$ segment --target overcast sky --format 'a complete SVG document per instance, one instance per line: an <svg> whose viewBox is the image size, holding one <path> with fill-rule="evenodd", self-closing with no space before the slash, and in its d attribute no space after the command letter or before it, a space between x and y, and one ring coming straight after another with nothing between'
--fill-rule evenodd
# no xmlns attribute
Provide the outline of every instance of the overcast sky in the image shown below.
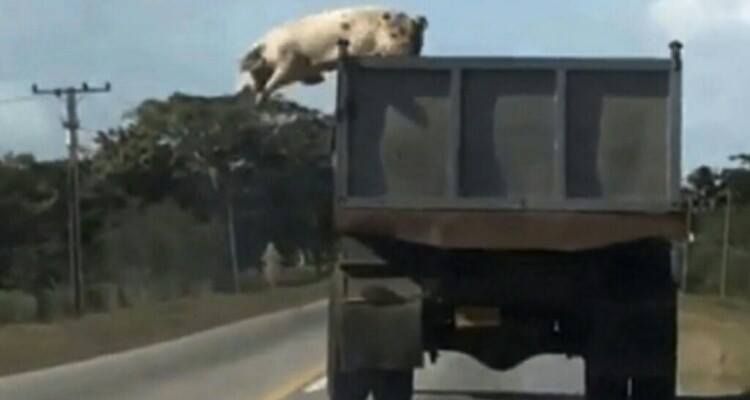
<svg viewBox="0 0 750 400"><path fill-rule="evenodd" d="M176 91L208 95L229 93L235 88L237 62L247 47L269 28L284 21L329 8L363 3L343 0L139 0L117 1L85 0L0 0L0 151L31 151L43 158L63 156L65 137L59 124L63 106L52 97L27 99L32 82L46 86L112 81L112 93L87 97L80 108L84 139L93 131L118 124L123 112L148 97L164 97ZM567 1L545 0L387 0L367 4L395 5L410 12L426 15L430 22L425 45L425 55L667 56L667 43L675 37L685 42L685 170L700 164L723 165L728 154L750 150L747 113L750 102L750 0L585 0ZM332 81L315 88L291 87L284 93L306 104L330 110L334 98Z"/></svg>

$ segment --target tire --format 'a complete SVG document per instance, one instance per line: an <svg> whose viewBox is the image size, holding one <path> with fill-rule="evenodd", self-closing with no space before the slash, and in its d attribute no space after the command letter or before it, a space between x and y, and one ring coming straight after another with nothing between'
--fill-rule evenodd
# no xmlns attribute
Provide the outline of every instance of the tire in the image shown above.
<svg viewBox="0 0 750 400"><path fill-rule="evenodd" d="M670 400L675 399L676 395L675 393L676 381L675 377L649 377L639 378L633 378L632 389L632 399L637 400L655 399L656 400Z"/></svg>
<svg viewBox="0 0 750 400"><path fill-rule="evenodd" d="M329 375L328 384L328 392L330 400L366 400L370 392L365 379L364 380L360 373L334 373L334 376Z"/></svg>
<svg viewBox="0 0 750 400"><path fill-rule="evenodd" d="M643 263L651 267L651 271L660 273L650 279L657 282L651 300L651 304L643 307L641 314L643 331L657 332L660 334L641 338L642 343L638 345L648 357L645 364L655 366L654 370L649 374L632 376L631 398L636 399L673 400L676 396L677 354L677 288L671 277L671 260L670 248L667 244L660 246L656 245L643 252L644 256Z"/></svg>
<svg viewBox="0 0 750 400"><path fill-rule="evenodd" d="M585 380L586 396L587 400L604 399L623 399L628 398L628 383L630 383L630 398L637 400L674 400L676 395L676 336L677 332L676 319L676 309L666 305L657 312L648 312L644 310L639 313L641 318L647 321L644 325L653 326L653 321L659 321L657 330L659 334L653 335L648 338L659 344L655 347L648 340L640 343L632 338L631 347L636 353L641 355L639 364L652 367L649 371L643 374L617 375L616 365L622 354L618 352L600 354L586 359L586 371ZM616 360L607 366L606 359Z"/></svg>
<svg viewBox="0 0 750 400"><path fill-rule="evenodd" d="M674 400L676 391L677 335L677 291L671 275L671 257L669 244L661 241L646 241L628 246L616 256L607 275L600 282L600 293L593 302L591 312L593 320L588 353L586 357L586 387L587 399L625 399Z"/></svg>
<svg viewBox="0 0 750 400"><path fill-rule="evenodd" d="M329 376L329 400L366 400L371 392L375 400L411 400L413 396L413 371L384 371L360 371L348 373L336 372Z"/></svg>
<svg viewBox="0 0 750 400"><path fill-rule="evenodd" d="M374 400L412 400L414 390L413 377L413 371L379 371L374 373L376 374L375 384L373 388Z"/></svg>
<svg viewBox="0 0 750 400"><path fill-rule="evenodd" d="M587 400L624 400L628 398L628 380L625 378L607 375L598 370L587 363L585 374L585 391Z"/></svg>
<svg viewBox="0 0 750 400"><path fill-rule="evenodd" d="M676 396L676 391L677 359L676 355L677 349L677 315L676 306L672 307L667 306L660 310L655 318L663 323L661 330L665 333L662 336L662 351L658 352L653 352L649 358L649 364L658 366L659 374L655 374L644 376L634 376L632 379L632 392L631 397L636 400L642 399L667 400L673 400ZM676 302L676 292L671 295L674 296Z"/></svg>

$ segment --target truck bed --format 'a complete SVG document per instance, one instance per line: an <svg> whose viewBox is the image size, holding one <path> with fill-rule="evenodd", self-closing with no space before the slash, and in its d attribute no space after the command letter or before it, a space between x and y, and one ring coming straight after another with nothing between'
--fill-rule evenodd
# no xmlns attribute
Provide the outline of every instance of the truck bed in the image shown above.
<svg viewBox="0 0 750 400"><path fill-rule="evenodd" d="M674 59L558 59L536 58L407 57L382 59L346 58L339 69L338 108L335 161L335 226L340 233L377 235L442 247L470 248L575 250L646 237L685 238L686 228L680 193L681 77L679 62Z"/></svg>

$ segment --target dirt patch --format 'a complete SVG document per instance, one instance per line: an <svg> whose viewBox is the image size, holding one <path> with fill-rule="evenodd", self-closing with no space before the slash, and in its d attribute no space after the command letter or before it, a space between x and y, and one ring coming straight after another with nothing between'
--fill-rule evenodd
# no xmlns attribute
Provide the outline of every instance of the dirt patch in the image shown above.
<svg viewBox="0 0 750 400"><path fill-rule="evenodd" d="M681 313L679 319L679 377L681 389L691 394L710 395L738 393L750 391L750 303L730 302L708 297L684 296L680 299Z"/></svg>
<svg viewBox="0 0 750 400"><path fill-rule="evenodd" d="M106 314L91 314L75 320L66 320L51 324L20 324L0 326L0 346L2 353L0 360L0 376L43 368L114 352L135 348L182 336L258 315L304 304L321 299L327 294L328 285L325 281L302 286L268 289L251 294L237 295L211 295L198 299L183 299L167 302L142 305L133 308L117 310Z"/></svg>

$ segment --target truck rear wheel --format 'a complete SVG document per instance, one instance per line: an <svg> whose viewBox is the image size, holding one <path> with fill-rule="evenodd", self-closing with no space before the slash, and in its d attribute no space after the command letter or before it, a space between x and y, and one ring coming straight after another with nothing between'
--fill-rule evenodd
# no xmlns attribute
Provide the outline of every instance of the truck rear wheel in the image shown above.
<svg viewBox="0 0 750 400"><path fill-rule="evenodd" d="M413 396L413 371L377 371L373 389L374 400L411 400Z"/></svg>
<svg viewBox="0 0 750 400"><path fill-rule="evenodd" d="M628 333L621 333L630 341L629 346L634 353L629 357L623 356L622 352L603 352L587 359L585 380L586 394L588 400L601 399L623 399L627 398L657 400L671 400L675 399L676 381L676 313L674 309L667 308L656 314L641 311L642 317L650 326L659 326L658 334L646 335L653 343L628 337ZM628 366L622 366L630 372L624 373L618 370L618 360L629 359ZM633 368L632 364L643 365L644 369ZM659 320L658 325L651 322ZM608 358L609 362L603 360Z"/></svg>
<svg viewBox="0 0 750 400"><path fill-rule="evenodd" d="M675 398L676 379L675 376L667 371L661 376L643 376L625 377L608 374L586 365L585 386L586 396L587 400L609 399L617 400L630 398L636 400L671 400ZM630 390L627 389L630 383Z"/></svg>
<svg viewBox="0 0 750 400"><path fill-rule="evenodd" d="M330 400L366 400L371 392L375 400L411 400L413 395L413 373L410 371L381 371L362 371L343 373L339 371L329 373L329 396Z"/></svg>
<svg viewBox="0 0 750 400"><path fill-rule="evenodd" d="M677 317L677 289L671 274L671 262L670 245L648 247L642 254L642 264L648 267L651 274L641 272L656 283L652 295L645 301L640 314L642 321L637 331L647 334L632 335L640 341L636 345L645 359L644 365L652 366L651 370L643 374L633 374L631 382L631 399L642 399L673 400L676 395L677 357L677 336L678 332Z"/></svg>
<svg viewBox="0 0 750 400"><path fill-rule="evenodd" d="M671 275L671 257L669 244L661 241L648 241L627 246L619 252L600 285L601 294L591 302L592 326L589 349L586 358L586 381L587 399L638 399L671 400L675 399L676 383L677 321L677 291Z"/></svg>
<svg viewBox="0 0 750 400"><path fill-rule="evenodd" d="M643 399L672 400L676 395L677 355L677 326L676 293L672 292L671 296L672 304L668 303L665 307L653 313L650 317L658 323L652 324L652 329L661 332L661 351L650 348L646 350L648 363L657 367L657 373L635 375L632 379L632 392L631 397L636 400Z"/></svg>
<svg viewBox="0 0 750 400"><path fill-rule="evenodd" d="M628 395L628 380L624 378L615 376L610 376L590 367L587 363L585 374L585 391L587 400L597 400L601 399L622 400L627 399Z"/></svg>
<svg viewBox="0 0 750 400"><path fill-rule="evenodd" d="M635 400L658 399L675 399L675 393L676 379L673 377L668 377L652 377L634 378L632 382L632 394L631 398Z"/></svg>

